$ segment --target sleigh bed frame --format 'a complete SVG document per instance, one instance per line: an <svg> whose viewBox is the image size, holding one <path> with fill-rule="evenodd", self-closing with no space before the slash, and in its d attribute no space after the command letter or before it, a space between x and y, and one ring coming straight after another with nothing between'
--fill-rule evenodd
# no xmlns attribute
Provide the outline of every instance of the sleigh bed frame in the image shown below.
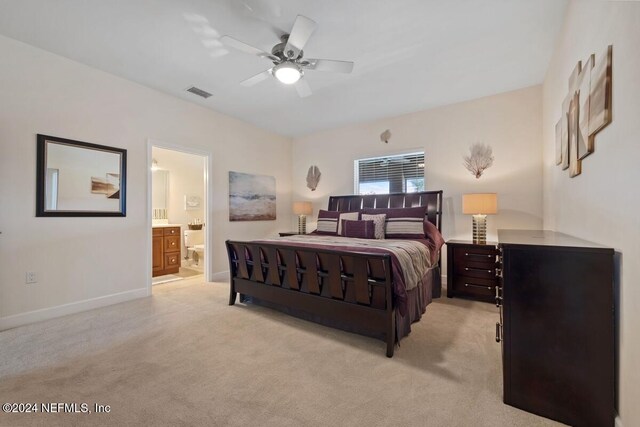
<svg viewBox="0 0 640 427"><path fill-rule="evenodd" d="M386 355L392 358L397 338L391 269L391 256L387 254L370 254L350 251L308 248L277 243L259 242L244 242L227 240L226 244L230 267L230 292L229 305L234 305L239 293L242 302L246 297L258 299L262 304L314 322L381 339L387 343ZM334 211L352 211L364 208L392 208L426 206L426 218L441 231L442 201L442 191L378 195L330 196L328 209ZM437 265L431 269L432 297L440 297L441 289L440 260Z"/></svg>

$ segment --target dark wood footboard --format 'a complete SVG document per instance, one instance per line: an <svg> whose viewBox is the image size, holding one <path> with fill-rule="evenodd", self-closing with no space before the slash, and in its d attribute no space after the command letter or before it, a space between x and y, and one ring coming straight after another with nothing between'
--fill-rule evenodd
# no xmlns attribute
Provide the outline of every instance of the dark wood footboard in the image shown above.
<svg viewBox="0 0 640 427"><path fill-rule="evenodd" d="M230 291L229 306L234 304L238 294L254 297L281 307L296 309L316 317L319 323L349 325L349 330L363 334L383 338L387 345L387 357L393 357L396 338L390 254L370 254L333 250L312 249L271 243L228 241L226 243L230 266Z"/></svg>

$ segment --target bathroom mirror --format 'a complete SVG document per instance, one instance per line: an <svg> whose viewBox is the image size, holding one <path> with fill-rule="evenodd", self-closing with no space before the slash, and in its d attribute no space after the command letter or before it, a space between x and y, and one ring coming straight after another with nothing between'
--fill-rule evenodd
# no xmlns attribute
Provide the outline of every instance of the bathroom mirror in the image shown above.
<svg viewBox="0 0 640 427"><path fill-rule="evenodd" d="M162 220L167 219L169 190L169 170L155 169L152 172L152 216L153 220Z"/></svg>
<svg viewBox="0 0 640 427"><path fill-rule="evenodd" d="M84 216L126 216L126 150L78 141L43 135L37 135L37 161L36 216L63 216L67 217Z"/></svg>

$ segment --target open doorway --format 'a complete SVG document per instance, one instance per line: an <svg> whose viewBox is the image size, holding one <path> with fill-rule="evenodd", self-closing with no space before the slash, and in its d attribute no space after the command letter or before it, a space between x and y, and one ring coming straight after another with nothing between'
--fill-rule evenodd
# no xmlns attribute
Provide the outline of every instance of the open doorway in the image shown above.
<svg viewBox="0 0 640 427"><path fill-rule="evenodd" d="M148 219L150 226L149 241L149 293L154 286L190 279L198 279L204 282L209 273L209 260L211 256L206 220L209 216L208 197L208 166L210 158L209 154L181 147L171 146L154 141L149 141L149 205Z"/></svg>

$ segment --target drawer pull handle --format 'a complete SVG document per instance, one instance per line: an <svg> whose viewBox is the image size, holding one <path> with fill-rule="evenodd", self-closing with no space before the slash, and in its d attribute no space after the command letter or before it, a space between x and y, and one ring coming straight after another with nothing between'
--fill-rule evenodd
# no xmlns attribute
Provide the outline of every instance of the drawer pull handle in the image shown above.
<svg viewBox="0 0 640 427"><path fill-rule="evenodd" d="M473 268L465 267L465 271L487 271L485 272L490 273L493 271L491 270L486 270L478 268Z"/></svg>
<svg viewBox="0 0 640 427"><path fill-rule="evenodd" d="M496 342L501 342L501 327L500 323L496 323Z"/></svg>
<svg viewBox="0 0 640 427"><path fill-rule="evenodd" d="M465 252L465 256L471 256L484 257L485 255L483 254L479 254L469 253ZM493 255L486 255L487 259L488 258L492 258Z"/></svg>
<svg viewBox="0 0 640 427"><path fill-rule="evenodd" d="M465 283L465 287L485 288L489 290L493 289L492 288L491 286L485 286L473 284Z"/></svg>

